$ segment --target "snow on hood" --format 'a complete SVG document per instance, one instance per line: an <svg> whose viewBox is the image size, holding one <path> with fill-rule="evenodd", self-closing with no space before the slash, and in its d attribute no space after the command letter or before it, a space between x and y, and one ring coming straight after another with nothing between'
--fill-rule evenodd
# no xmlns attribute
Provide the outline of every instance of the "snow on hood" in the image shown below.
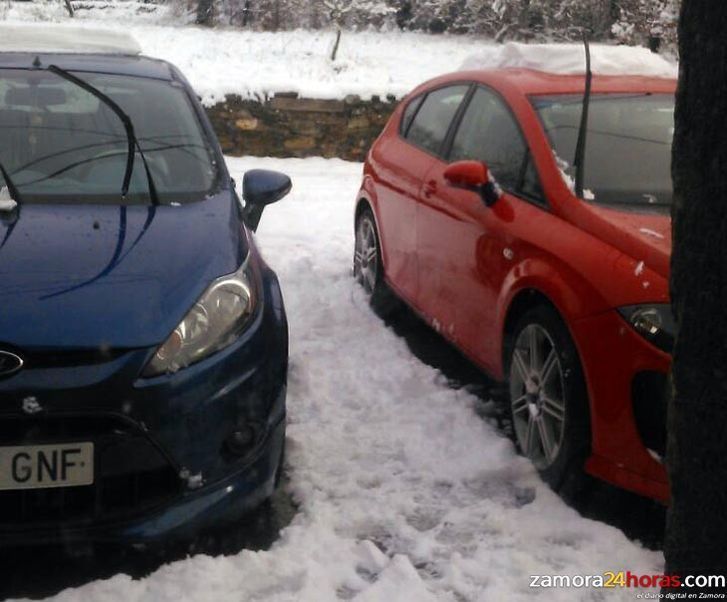
<svg viewBox="0 0 727 602"><path fill-rule="evenodd" d="M585 54L582 44L527 44L511 42L503 45L494 45L468 57L461 66L462 70L513 68L523 68L565 75L583 74L585 70ZM669 78L676 78L678 74L678 66L643 47L617 46L595 44L591 46L592 64L592 72L601 75L634 75Z"/></svg>
<svg viewBox="0 0 727 602"><path fill-rule="evenodd" d="M9 212L14 210L17 206L16 201L10 198L3 198L0 194L0 212Z"/></svg>

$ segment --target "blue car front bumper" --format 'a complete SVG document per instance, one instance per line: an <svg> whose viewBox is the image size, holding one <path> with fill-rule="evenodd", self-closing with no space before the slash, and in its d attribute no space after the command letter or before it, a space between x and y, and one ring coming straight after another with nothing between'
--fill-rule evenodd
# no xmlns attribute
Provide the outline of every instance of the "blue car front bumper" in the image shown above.
<svg viewBox="0 0 727 602"><path fill-rule="evenodd" d="M155 349L121 350L21 350L27 359L27 368L0 383L0 446L14 446L82 442L94 443L94 485L36 490L0 491L0 546L73 543L151 544L192 537L199 531L239 517L272 494L285 438L285 404L288 346L286 317L276 276L261 263L262 294L258 314L240 339L228 348L176 374L143 379L139 376Z"/></svg>

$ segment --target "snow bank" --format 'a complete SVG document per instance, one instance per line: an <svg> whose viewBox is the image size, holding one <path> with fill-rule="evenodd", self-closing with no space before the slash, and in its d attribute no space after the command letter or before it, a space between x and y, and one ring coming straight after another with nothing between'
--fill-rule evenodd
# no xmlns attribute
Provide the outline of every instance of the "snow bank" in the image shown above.
<svg viewBox="0 0 727 602"><path fill-rule="evenodd" d="M482 42L470 37L397 32L384 33L368 32L344 32L336 62L329 59L335 36L334 32L302 30L276 33L202 28L190 26L173 27L142 23L137 20L87 20L81 11L73 22L74 27L111 29L132 34L141 46L143 54L167 60L179 67L207 106L224 99L225 94L235 94L250 98L266 98L278 92L297 92L300 96L323 99L341 99L352 93L368 100L372 95L401 97L425 80L453 70L468 56L482 46ZM67 27L66 22L49 24L45 27L61 30ZM23 25L23 20L13 20L5 23Z"/></svg>
<svg viewBox="0 0 727 602"><path fill-rule="evenodd" d="M468 57L461 65L462 70L479 69L523 68L559 74L583 74L585 70L585 52L582 44L527 44L511 42L503 45L492 45ZM594 74L607 75L637 75L670 78L675 78L679 75L677 66L659 55L652 53L647 48L598 44L591 45L592 70Z"/></svg>
<svg viewBox="0 0 727 602"><path fill-rule="evenodd" d="M289 421L287 446L290 489L301 510L270 550L216 558L198 556L165 566L139 582L122 575L60 593L58 602L102 601L107 602L226 602L257 601L324 602L342 600L365 602L411 602L479 600L533 600L539 594L551 601L633 600L638 590L550 589L545 591L529 589L530 575L602 575L604 571L630 570L637 575L663 572L663 557L632 542L616 529L578 516L540 481L530 463L517 455L510 441L475 413L476 398L464 390L452 390L438 372L413 357L406 344L372 313L350 274L353 243L353 204L361 176L361 165L324 159L284 160L243 158L227 160L238 183L247 169L265 167L290 173L294 183L292 195L266 210L257 238L263 255L280 276L290 323Z"/></svg>
<svg viewBox="0 0 727 602"><path fill-rule="evenodd" d="M372 95L402 97L423 81L452 70L482 44L471 38L467 38L396 32L385 34L370 32L345 32L342 37L337 60L333 62L329 59L335 36L332 32L303 30L276 33L226 30L211 31L188 27L182 28L135 27L130 30L141 42L144 53L171 61L183 71L206 104L211 104L232 93L247 97L264 98L278 92L296 92L303 97L326 99L342 99L348 95L357 95L368 100Z"/></svg>

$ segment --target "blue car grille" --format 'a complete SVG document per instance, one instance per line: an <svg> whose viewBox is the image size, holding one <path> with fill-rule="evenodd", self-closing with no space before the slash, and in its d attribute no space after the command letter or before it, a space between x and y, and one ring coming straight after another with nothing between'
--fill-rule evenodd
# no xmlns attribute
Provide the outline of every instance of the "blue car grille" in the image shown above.
<svg viewBox="0 0 727 602"><path fill-rule="evenodd" d="M26 369L42 369L51 368L74 367L99 364L111 361L119 357L128 352L128 350L108 349L93 349L87 350L70 351L66 350L61 352L55 351L46 351L20 352L25 362Z"/></svg>
<svg viewBox="0 0 727 602"><path fill-rule="evenodd" d="M164 455L141 430L122 419L113 417L75 416L37 419L15 418L0 418L0 445L31 445L58 442L93 442L95 449L95 472L93 485L66 488L0 491L0 528L9 529L19 526L29 526L87 524L121 520L142 514L173 499L183 490L177 472Z"/></svg>

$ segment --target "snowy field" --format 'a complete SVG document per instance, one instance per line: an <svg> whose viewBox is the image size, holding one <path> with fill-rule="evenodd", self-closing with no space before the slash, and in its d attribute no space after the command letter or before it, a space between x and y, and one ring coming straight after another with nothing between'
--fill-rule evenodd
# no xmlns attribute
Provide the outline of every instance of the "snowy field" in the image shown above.
<svg viewBox="0 0 727 602"><path fill-rule="evenodd" d="M530 575L602 575L605 571L662 572L663 556L630 541L617 529L580 517L541 483L529 463L515 453L512 443L473 411L477 399L466 392L449 388L440 373L416 359L402 340L371 312L350 275L353 236L351 218L362 166L337 160L231 159L227 162L238 181L247 169L263 167L285 171L295 180L292 195L266 211L257 237L264 256L280 276L290 321L291 341L287 472L290 492L301 508L269 552L244 551L232 557L198 556L164 566L139 582L123 575L60 593L55 599L66 602L184 602L311 601L403 602L505 600L635 600L635 590L560 589L530 590Z"/></svg>
<svg viewBox="0 0 727 602"><path fill-rule="evenodd" d="M191 26L172 27L145 23L136 17L129 23L122 20L73 19L70 25L122 30L133 35L139 41L144 54L168 60L180 68L207 106L225 98L225 94L236 94L246 97L264 98L278 92L296 92L305 97L342 99L350 93L369 99L372 95L401 97L421 82L440 74L455 70L471 55L489 44L471 37L394 32L384 33L370 32L344 33L338 59L332 63L330 55L335 38L334 32L305 30L271 33L240 30L208 29ZM14 6L6 15L9 23L21 25L34 19ZM62 23L47 23L48 27L58 28L69 24L67 17ZM26 17L27 21L15 20L16 16Z"/></svg>
<svg viewBox="0 0 727 602"><path fill-rule="evenodd" d="M223 100L226 93L262 99L279 92L296 92L303 97L343 99L346 95L355 94L367 99L374 95L401 98L419 84L433 77L463 68L526 67L563 73L584 73L584 52L579 45L554 44L531 46L513 43L502 45L470 36L438 35L404 32L347 32L343 35L337 61L329 59L335 36L333 32L300 30L274 33L163 25L157 21L174 22L174 18L160 9L160 14L132 13L126 15L119 10L136 6L133 2L120 3L115 13L102 20L97 18L105 11L79 11L73 20L64 17L62 3L41 4L46 12L38 12L35 4L15 3L4 12L6 22L20 27L27 22L45 22L46 26L57 30L67 26L105 28L130 33L138 40L144 54L170 61L181 69L207 106ZM624 73L677 77L676 65L642 48L594 45L594 71L601 74ZM0 20L4 15L0 4Z"/></svg>

